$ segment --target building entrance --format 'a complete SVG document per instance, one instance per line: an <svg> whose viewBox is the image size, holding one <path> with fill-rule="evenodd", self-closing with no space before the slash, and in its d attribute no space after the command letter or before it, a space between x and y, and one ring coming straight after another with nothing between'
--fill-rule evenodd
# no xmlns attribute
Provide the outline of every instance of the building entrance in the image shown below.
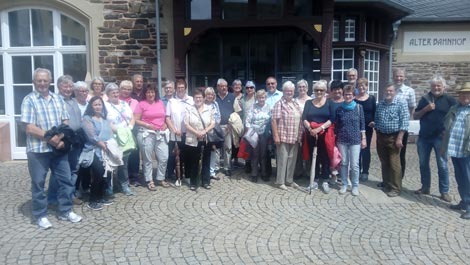
<svg viewBox="0 0 470 265"><path fill-rule="evenodd" d="M280 83L287 80L299 80L303 78L310 82L320 78L320 53L317 45L311 37L300 29L292 28L282 28L278 30L264 29L256 29L212 30L201 36L192 43L188 55L188 72L190 87L193 88L203 86L215 86L218 78L223 77L230 83L235 79L240 79L243 83L248 80L254 81L258 88L264 87L266 77L274 75Z"/></svg>

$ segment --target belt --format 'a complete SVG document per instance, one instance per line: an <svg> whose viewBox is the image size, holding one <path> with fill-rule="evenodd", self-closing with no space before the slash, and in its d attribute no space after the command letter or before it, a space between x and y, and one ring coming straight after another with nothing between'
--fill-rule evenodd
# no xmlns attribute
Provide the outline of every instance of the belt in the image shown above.
<svg viewBox="0 0 470 265"><path fill-rule="evenodd" d="M386 136L391 136L398 135L399 131L398 132L388 133L384 133L377 130L377 132L376 130L377 134L380 134Z"/></svg>

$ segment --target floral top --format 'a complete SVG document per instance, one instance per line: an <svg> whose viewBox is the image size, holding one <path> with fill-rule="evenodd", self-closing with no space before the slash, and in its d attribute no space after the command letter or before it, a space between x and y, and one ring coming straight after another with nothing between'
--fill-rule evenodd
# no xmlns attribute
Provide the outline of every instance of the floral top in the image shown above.
<svg viewBox="0 0 470 265"><path fill-rule="evenodd" d="M130 106L125 102L119 99L119 103L117 105L110 102L105 102L105 106L107 111L108 111L107 119L113 124L114 124L116 128L121 128L130 127L130 121L132 120L133 114L133 113Z"/></svg>
<svg viewBox="0 0 470 265"><path fill-rule="evenodd" d="M265 131L267 125L269 124L271 116L271 112L270 107L266 104L265 103L262 107L257 104L254 104L251 109L247 111L247 115L245 125L246 128L252 128L259 134L263 134Z"/></svg>

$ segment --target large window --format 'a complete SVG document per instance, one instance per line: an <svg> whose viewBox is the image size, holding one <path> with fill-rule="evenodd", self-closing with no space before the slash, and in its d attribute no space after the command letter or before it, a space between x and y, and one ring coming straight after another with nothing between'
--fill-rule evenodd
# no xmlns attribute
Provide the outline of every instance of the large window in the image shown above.
<svg viewBox="0 0 470 265"><path fill-rule="evenodd" d="M367 78L369 82L369 88L368 86L369 92L367 93L374 95L378 100L379 82L379 72L380 52L375 50L367 50L365 55L364 58L364 74L365 78Z"/></svg>
<svg viewBox="0 0 470 265"><path fill-rule="evenodd" d="M280 84L285 80L299 80L303 78L310 82L320 78L320 52L313 39L307 33L291 28L277 28L272 30L258 29L251 30L241 29L223 30L225 31L212 30L201 36L192 44L188 54L188 60L189 82L191 87L208 86L214 86L218 77L225 77L230 83L235 79L241 79L243 83L248 80L254 81L258 88L264 88L266 77L275 76Z"/></svg>
<svg viewBox="0 0 470 265"><path fill-rule="evenodd" d="M348 81L347 80L347 70L354 67L354 50L351 48L334 48L332 52L333 52L332 65L332 79L335 80L340 80L344 82Z"/></svg>
<svg viewBox="0 0 470 265"><path fill-rule="evenodd" d="M53 84L58 76L65 74L71 75L76 81L85 79L87 71L87 40L86 28L75 19L56 10L36 8L19 9L0 11L0 18L1 29L0 50L0 116L13 117L16 124L14 133L16 141L16 147L25 147L25 136L18 122L21 111L21 104L24 97L33 90L32 77L34 69L39 67L49 69L53 76ZM49 88L54 91L54 84Z"/></svg>

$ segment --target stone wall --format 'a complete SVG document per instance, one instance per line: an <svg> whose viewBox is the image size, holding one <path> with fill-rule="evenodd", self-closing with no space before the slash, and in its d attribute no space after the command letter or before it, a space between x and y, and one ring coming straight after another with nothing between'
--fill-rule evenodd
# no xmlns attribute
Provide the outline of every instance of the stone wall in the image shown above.
<svg viewBox="0 0 470 265"><path fill-rule="evenodd" d="M119 0L90 0L93 2L101 2L104 6L104 25L99 27L98 46L99 51L100 75L107 81L111 82L129 79L135 73L141 74L148 80L156 80L156 23L155 0L131 0L127 1ZM165 42L162 42L162 49L165 48Z"/></svg>
<svg viewBox="0 0 470 265"><path fill-rule="evenodd" d="M465 81L470 81L470 61L466 62L426 62L404 63L393 62L393 67L400 67L406 69L406 75L408 83L415 89L417 102L422 96L422 95L428 92L430 87L429 81L435 75L440 75L445 78L448 86L448 93L455 95L455 89L458 85L462 85Z"/></svg>

